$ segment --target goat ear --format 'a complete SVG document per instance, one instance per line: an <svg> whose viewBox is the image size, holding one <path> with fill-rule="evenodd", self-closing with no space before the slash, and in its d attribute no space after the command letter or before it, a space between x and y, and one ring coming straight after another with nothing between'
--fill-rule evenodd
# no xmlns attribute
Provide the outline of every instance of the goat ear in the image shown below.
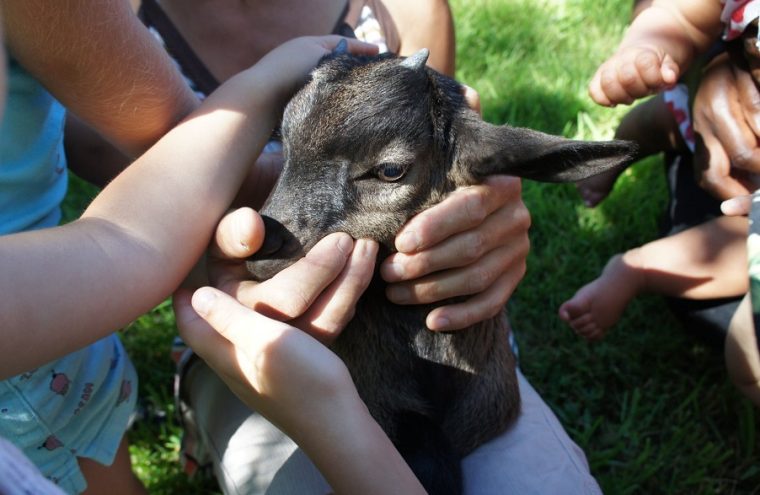
<svg viewBox="0 0 760 495"><path fill-rule="evenodd" d="M479 180L493 174L506 174L544 182L575 182L625 164L632 162L636 151L635 143L628 141L608 141L596 142L572 140L528 129L512 127L507 125L499 126L492 125L475 118L469 118L468 129L459 136L460 149L457 161L469 170L470 174Z"/></svg>

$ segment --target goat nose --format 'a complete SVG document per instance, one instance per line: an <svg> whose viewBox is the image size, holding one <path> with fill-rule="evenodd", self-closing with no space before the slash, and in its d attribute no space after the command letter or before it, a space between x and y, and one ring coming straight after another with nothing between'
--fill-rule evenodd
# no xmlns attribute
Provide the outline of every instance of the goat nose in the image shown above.
<svg viewBox="0 0 760 495"><path fill-rule="evenodd" d="M285 227L278 221L266 215L261 215L265 228L265 237L261 248L255 253L255 257L265 258L270 257L279 251L283 246L284 242L284 238L282 234L285 230Z"/></svg>

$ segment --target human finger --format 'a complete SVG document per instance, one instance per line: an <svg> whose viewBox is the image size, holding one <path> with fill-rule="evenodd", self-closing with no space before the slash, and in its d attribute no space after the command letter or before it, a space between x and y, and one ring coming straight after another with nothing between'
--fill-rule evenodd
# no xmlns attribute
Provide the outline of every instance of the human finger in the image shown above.
<svg viewBox="0 0 760 495"><path fill-rule="evenodd" d="M458 296L473 295L486 290L504 273L515 269L515 264L520 274L525 273L522 261L523 249L519 245L507 244L485 254L477 263L461 268L439 272L408 282L392 284L387 287L386 292L388 298L396 304L424 304L436 302Z"/></svg>
<svg viewBox="0 0 760 495"><path fill-rule="evenodd" d="M206 330L201 328L201 322L196 319L195 335L185 327L184 334L190 336L191 345L212 367L241 399L271 419L282 419L292 414L293 408L302 408L307 394L328 397L327 390L334 391L345 383L350 383L346 375L347 371L340 360L330 351L307 334L286 323L266 317L244 306L234 298L214 288L202 287L193 294L191 300L192 310L219 336L227 341L227 345L220 345L221 349L211 348L210 344L220 344Z"/></svg>
<svg viewBox="0 0 760 495"><path fill-rule="evenodd" d="M462 85L463 95L468 106L479 114L482 114L480 98L479 93L475 89L471 87L466 85Z"/></svg>
<svg viewBox="0 0 760 495"><path fill-rule="evenodd" d="M246 268L244 260L258 250L262 246L264 235L264 227L263 222L258 214L250 208L245 207L229 212L219 223L206 257L206 270L210 284L234 296L247 285L254 285Z"/></svg>
<svg viewBox="0 0 760 495"><path fill-rule="evenodd" d="M503 273L490 287L463 302L434 308L426 317L426 325L430 330L439 331L449 331L463 329L498 314L504 308L506 303L524 274L524 269L520 270L515 267L516 271Z"/></svg>
<svg viewBox="0 0 760 495"><path fill-rule="evenodd" d="M340 275L321 293L304 314L290 322L294 326L308 333L324 344L328 344L334 340L354 315L357 302L369 285L373 276L378 246L376 242L364 239L355 241L353 250L349 259Z"/></svg>
<svg viewBox="0 0 760 495"><path fill-rule="evenodd" d="M645 96L660 88L662 88L665 84L662 72L662 67L661 62L656 53L647 50L637 53L632 59L618 65L618 80L620 85L629 96L636 97Z"/></svg>
<svg viewBox="0 0 760 495"><path fill-rule="evenodd" d="M633 64L625 57L618 55L599 68L599 85L601 90L613 105L618 104L628 104L632 103L634 99L632 95L627 92L626 88L623 84L622 77L628 77L633 71L629 72L628 68ZM630 80L625 82L630 86Z"/></svg>
<svg viewBox="0 0 760 495"><path fill-rule="evenodd" d="M742 195L723 201L720 206L723 214L729 216L749 215L752 203L752 195Z"/></svg>
<svg viewBox="0 0 760 495"><path fill-rule="evenodd" d="M209 255L221 259L239 260L250 256L258 250L263 243L265 232L263 221L256 211L248 207L243 207L227 213L218 224L213 241L209 249Z"/></svg>
<svg viewBox="0 0 760 495"><path fill-rule="evenodd" d="M589 96L599 105L610 107L616 105L606 94L602 86L602 72L604 65L597 70L589 83L588 90Z"/></svg>
<svg viewBox="0 0 760 495"><path fill-rule="evenodd" d="M743 70L739 67L733 66L733 70L735 77L737 93L742 112L744 116L744 120L750 128L754 136L760 136L760 91L755 83L751 74L747 71Z"/></svg>
<svg viewBox="0 0 760 495"><path fill-rule="evenodd" d="M462 267L476 262L483 256L499 246L509 243L528 243L527 235L530 224L530 217L527 208L517 208L505 207L496 209L479 225L462 233L456 234L426 250L410 254L396 253L385 259L380 268L381 276L390 283L416 279L441 270Z"/></svg>
<svg viewBox="0 0 760 495"><path fill-rule="evenodd" d="M378 53L379 49L377 45L359 40L355 38L350 38L337 35L319 36L319 38L323 43L326 49L332 51L340 44L345 43L346 50L350 53L356 55L374 55Z"/></svg>
<svg viewBox="0 0 760 495"><path fill-rule="evenodd" d="M316 244L305 256L270 279L258 284L242 286L236 297L244 304L267 316L281 320L290 320L305 313L317 298L342 272L351 254L353 242L350 236L344 233L334 233L326 237Z"/></svg>
<svg viewBox="0 0 760 495"><path fill-rule="evenodd" d="M234 358L234 347L230 341L215 331L207 321L199 315L192 305L193 290L179 289L173 296L172 302L179 335L188 346L203 359L220 375L230 375L235 371Z"/></svg>
<svg viewBox="0 0 760 495"><path fill-rule="evenodd" d="M738 97L738 92L736 97L728 99L724 104L716 104L712 113L711 129L717 140L724 149L732 166L752 172L760 172L760 151L758 147L757 138L749 123L744 117L744 109Z"/></svg>
<svg viewBox="0 0 760 495"><path fill-rule="evenodd" d="M708 129L699 134L696 143L694 161L694 171L697 176L697 184L716 198L726 199L748 193L747 189L737 180L731 176L731 162L720 140Z"/></svg>
<svg viewBox="0 0 760 495"><path fill-rule="evenodd" d="M395 240L395 247L400 252L408 254L426 249L457 233L470 229L482 223L488 215L505 203L516 192L519 196L520 186L519 179L505 176L491 176L482 184L456 190L440 203L416 215L401 230Z"/></svg>

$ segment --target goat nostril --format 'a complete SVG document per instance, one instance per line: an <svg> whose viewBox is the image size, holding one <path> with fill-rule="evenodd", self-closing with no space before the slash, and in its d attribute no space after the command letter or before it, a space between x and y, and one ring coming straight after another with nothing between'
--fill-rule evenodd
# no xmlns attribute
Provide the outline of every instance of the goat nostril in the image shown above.
<svg viewBox="0 0 760 495"><path fill-rule="evenodd" d="M262 215L262 220L264 221L265 231L265 235L263 243L261 247L256 253L257 257L268 257L278 252L282 247L284 243L284 237L281 235L284 228L280 222L266 215Z"/></svg>
<svg viewBox="0 0 760 495"><path fill-rule="evenodd" d="M267 257L272 255L278 252L281 248L283 243L281 237L277 235L270 235L268 232L265 236L264 241L261 247L256 254L261 257Z"/></svg>

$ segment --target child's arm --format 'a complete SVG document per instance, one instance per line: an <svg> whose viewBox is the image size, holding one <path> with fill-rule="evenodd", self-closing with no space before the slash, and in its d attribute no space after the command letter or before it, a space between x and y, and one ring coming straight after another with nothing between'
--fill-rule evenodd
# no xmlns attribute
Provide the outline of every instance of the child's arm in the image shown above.
<svg viewBox="0 0 760 495"><path fill-rule="evenodd" d="M697 54L704 52L719 35L721 27L720 17L722 6L719 0L655 0L649 8L645 9L634 19L616 53L599 67L589 85L589 93L596 103L609 106L620 103L629 104L636 99L655 93L675 84L680 76Z"/></svg>
<svg viewBox="0 0 760 495"><path fill-rule="evenodd" d="M272 52L253 67L228 81L193 113L104 189L78 221L58 228L0 237L0 259L3 266L0 281L0 326L3 330L6 358L0 361L0 376L5 377L43 363L88 344L125 325L161 301L175 289L207 246L212 230L231 201L253 157L257 156L274 127L282 106L320 58L334 47L340 37L294 39ZM355 52L372 52L377 48L351 40L348 48Z"/></svg>
<svg viewBox="0 0 760 495"><path fill-rule="evenodd" d="M6 36L5 40L11 55L70 111L74 113L132 158L140 155L200 104L165 52L132 11L129 3L123 0L72 0L64 2L51 2L44 0L26 0L22 2L0 0Z"/></svg>
<svg viewBox="0 0 760 495"><path fill-rule="evenodd" d="M260 290L250 298L251 304L279 315L276 320L267 318L219 291L208 288L201 289L192 296L186 291L174 296L179 331L185 340L216 372L239 398L285 432L305 451L327 479L336 494L424 493L422 488L388 438L373 419L358 395L347 369L339 358L315 339L291 325L291 317L300 320L309 315L315 306L322 306L322 311L307 318L313 327L324 327L325 322L344 321L351 317L356 301L371 280L378 245L364 240L357 241L351 251L351 240L346 234L333 234L320 241L305 257L273 278L257 286ZM278 296L282 291L282 285L298 288L299 297L286 300ZM316 336L323 341L331 341L337 333L318 331ZM330 302L323 305L325 295Z"/></svg>

